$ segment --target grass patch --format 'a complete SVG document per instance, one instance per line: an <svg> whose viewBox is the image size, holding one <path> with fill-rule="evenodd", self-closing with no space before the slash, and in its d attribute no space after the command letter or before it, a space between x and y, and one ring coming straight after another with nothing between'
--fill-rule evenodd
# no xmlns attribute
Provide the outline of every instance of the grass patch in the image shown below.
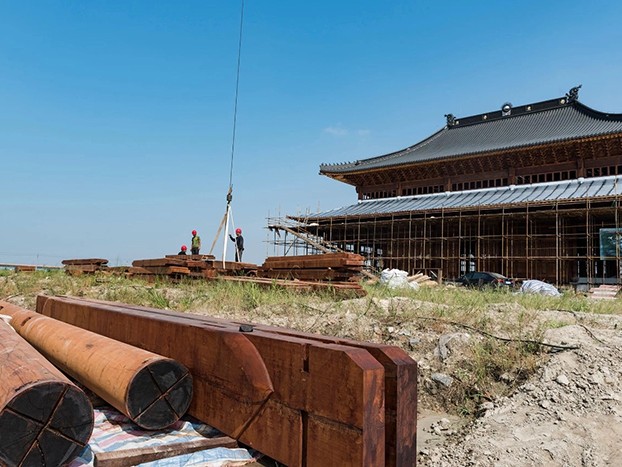
<svg viewBox="0 0 622 467"><path fill-rule="evenodd" d="M509 394L535 371L546 356L545 348L525 341L541 341L546 330L573 324L588 313L607 314L622 314L621 300L607 301L591 300L582 295L566 292L560 297L518 294L505 290L472 290L463 288L437 287L400 291L377 285L365 285L367 297L350 300L336 300L332 292L302 293L275 286L263 287L256 284L221 281L210 282L186 280L175 283L164 281L149 283L142 280L104 274L69 276L62 271L23 273L0 271L0 299L7 299L33 310L37 294L79 296L184 312L195 312L224 318L293 328L303 331L399 346L422 363L421 384L431 372L442 372L454 378L454 384L446 391L420 384L420 398L424 398L433 393L435 400L444 399L443 409L456 413L474 416L481 402ZM432 354L442 335L459 334L468 336L460 346L453 349L448 359L442 361ZM508 342L494 337L506 338Z"/></svg>

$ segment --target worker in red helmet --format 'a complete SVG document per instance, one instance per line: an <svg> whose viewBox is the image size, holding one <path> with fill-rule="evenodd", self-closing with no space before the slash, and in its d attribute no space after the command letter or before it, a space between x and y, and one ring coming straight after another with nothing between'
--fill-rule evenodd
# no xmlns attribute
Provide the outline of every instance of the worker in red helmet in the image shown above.
<svg viewBox="0 0 622 467"><path fill-rule="evenodd" d="M229 234L230 239L235 242L236 246L235 259L236 262L242 262L242 256L244 249L244 239L242 235L242 231L239 227L235 229L236 238Z"/></svg>
<svg viewBox="0 0 622 467"><path fill-rule="evenodd" d="M201 247L201 240L199 236L198 235L196 230L192 230L191 250L191 254L194 255L198 255Z"/></svg>
<svg viewBox="0 0 622 467"><path fill-rule="evenodd" d="M178 255L186 255L187 250L187 246L186 245L182 245L181 248L180 253L179 251Z"/></svg>

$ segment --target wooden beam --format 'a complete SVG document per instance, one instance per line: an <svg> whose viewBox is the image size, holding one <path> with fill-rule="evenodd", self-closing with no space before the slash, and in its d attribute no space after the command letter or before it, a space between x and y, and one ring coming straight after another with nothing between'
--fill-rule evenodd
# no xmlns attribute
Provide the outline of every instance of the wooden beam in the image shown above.
<svg viewBox="0 0 622 467"><path fill-rule="evenodd" d="M139 448L123 449L112 451L95 453L95 467L129 467L161 459L173 457L219 447L230 448L238 447L238 442L228 436L220 436L220 437L200 439L164 445L143 447Z"/></svg>
<svg viewBox="0 0 622 467"><path fill-rule="evenodd" d="M238 412L244 408L220 398L216 406L209 404L214 395L195 387L195 399L189 413L287 466L320 465L384 466L385 460L385 372L383 367L366 349L298 337L251 330L239 326L196 320L182 314L155 312L149 309L129 308L116 304L65 297L48 297L38 296L37 309L43 313L133 344L139 344L166 355L179 355L181 362L186 361L196 380L201 372L206 380L211 377L216 365L227 367L231 348L221 349L216 356L193 351L194 340L208 341L205 337L169 338L173 335L180 336L183 329L200 329L204 332L234 333L247 339L258 353L274 387L274 391L245 425L234 431L224 423L231 418L238 418ZM197 357L215 363L205 366L197 365ZM245 364L244 371L251 371L254 365L250 361ZM228 389L233 396L244 387Z"/></svg>

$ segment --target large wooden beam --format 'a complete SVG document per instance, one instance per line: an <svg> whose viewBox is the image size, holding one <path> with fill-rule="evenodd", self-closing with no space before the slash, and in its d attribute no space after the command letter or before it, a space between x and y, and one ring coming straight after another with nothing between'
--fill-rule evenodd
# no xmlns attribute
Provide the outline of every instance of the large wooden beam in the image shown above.
<svg viewBox="0 0 622 467"><path fill-rule="evenodd" d="M87 444L93 429L93 408L87 396L19 335L4 321L0 319L0 465L12 466L43 465L64 465L76 457Z"/></svg>
<svg viewBox="0 0 622 467"><path fill-rule="evenodd" d="M385 378L385 408L386 466L407 467L415 466L416 460L417 390L417 363L403 350L394 346L308 333L280 327L250 323L238 320L228 320L193 314L181 314L171 311L104 301L75 298L86 303L96 303L167 316L180 316L191 322L202 322L235 328L242 326L253 331L256 336L258 331L316 341L366 349L384 368Z"/></svg>
<svg viewBox="0 0 622 467"><path fill-rule="evenodd" d="M4 302L0 302L0 312L12 317L12 324L18 333L59 368L87 387L138 425L146 429L156 430L170 426L186 413L192 398L192 378L187 369L176 361L80 328Z"/></svg>
<svg viewBox="0 0 622 467"><path fill-rule="evenodd" d="M192 341L172 339L168 336L183 329L198 327L202 329L223 332L237 332L249 340L260 354L274 386L274 392L254 418L237 435L221 430L280 462L290 466L323 466L328 465L385 466L385 449L384 368L366 349L260 331L246 332L249 328L197 320L189 316L172 313L157 313L148 309L132 309L116 304L83 300L66 297L40 297L37 301L37 311L110 336L163 354L180 353L192 361ZM212 421L224 416L234 416L238 406L222 404L212 411L192 412L198 418L217 427ZM145 327L158 329L158 339L150 339L145 333ZM201 408L209 395L196 392L195 401L199 398ZM228 356L226 352L220 352L221 364L227 365ZM195 365L195 371L207 371ZM192 371L194 365L186 363ZM134 332L137 327L143 332Z"/></svg>

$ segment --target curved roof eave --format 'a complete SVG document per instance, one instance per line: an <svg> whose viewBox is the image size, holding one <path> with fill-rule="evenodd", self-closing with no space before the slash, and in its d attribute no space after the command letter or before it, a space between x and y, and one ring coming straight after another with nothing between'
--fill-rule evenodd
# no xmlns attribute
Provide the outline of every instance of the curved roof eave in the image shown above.
<svg viewBox="0 0 622 467"><path fill-rule="evenodd" d="M448 125L415 145L384 155L348 163L334 164L321 164L320 174L342 179L348 175L415 164L423 162L448 160L459 157L489 154L572 141L579 141L606 135L622 134L622 114L605 113L593 109L577 101L570 103L560 104L555 100L531 105L546 107L532 111L530 106L521 106L514 115L504 116L493 116L487 120L488 114L464 118L468 123Z"/></svg>

